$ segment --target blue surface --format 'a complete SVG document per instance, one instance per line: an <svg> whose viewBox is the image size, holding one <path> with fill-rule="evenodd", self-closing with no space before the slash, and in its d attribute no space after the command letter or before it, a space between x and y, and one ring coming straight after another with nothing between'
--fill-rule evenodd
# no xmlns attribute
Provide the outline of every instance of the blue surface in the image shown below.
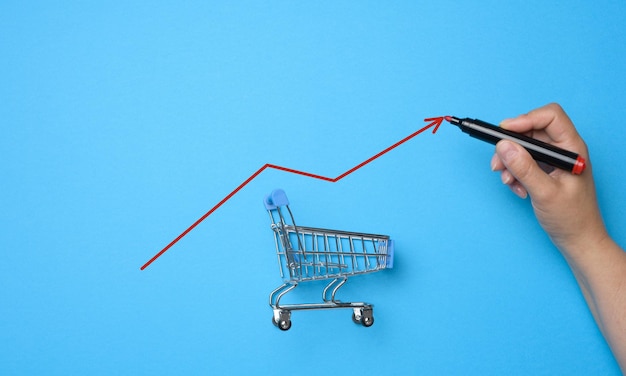
<svg viewBox="0 0 626 376"><path fill-rule="evenodd" d="M316 374L330 371L343 374L521 374L616 375L620 372L591 316L567 266L535 221L528 201L517 200L488 168L494 147L474 140L445 123L434 136L427 131L335 184L267 169L144 271L138 268L266 162L334 177L424 126L423 118L443 115L470 116L496 123L554 100L564 105L591 149L600 202L608 227L618 242L626 245L624 171L626 129L619 119L626 117L626 4L622 1L573 1L562 3L527 1L357 3L239 2L43 2L3 1L0 5L0 227L0 375L57 374ZM388 234L395 240L395 269L355 278L340 291L338 299L374 302L376 324L368 329L352 324L349 311L296 312L291 330L283 333L271 325L267 296L280 282L268 219L262 201L277 186L286 189L298 224ZM292 292L294 300L318 298L315 283Z"/></svg>

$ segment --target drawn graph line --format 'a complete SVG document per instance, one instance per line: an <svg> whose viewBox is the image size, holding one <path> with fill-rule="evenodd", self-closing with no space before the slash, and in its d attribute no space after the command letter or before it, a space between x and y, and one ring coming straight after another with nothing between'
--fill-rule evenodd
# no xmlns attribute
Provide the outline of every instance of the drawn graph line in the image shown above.
<svg viewBox="0 0 626 376"><path fill-rule="evenodd" d="M190 226L160 251L156 254L139 269L143 270L146 268L162 255L181 239L191 231L243 188L265 170L269 168L317 179L329 182L334 183L340 180L404 143L408 141L432 127L434 127L431 133L435 134L440 126L445 117L424 118L424 122L430 122L429 124L364 161L336 177L332 178L268 163L264 165L255 172L236 188Z"/></svg>

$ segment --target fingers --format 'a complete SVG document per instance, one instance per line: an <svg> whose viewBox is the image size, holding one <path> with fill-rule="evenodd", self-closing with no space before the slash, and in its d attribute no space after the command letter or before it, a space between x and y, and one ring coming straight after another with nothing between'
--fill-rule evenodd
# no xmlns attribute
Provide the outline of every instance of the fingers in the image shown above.
<svg viewBox="0 0 626 376"><path fill-rule="evenodd" d="M499 157L497 153L494 153L490 164L492 172L493 171L501 171L506 168L505 167L502 161Z"/></svg>
<svg viewBox="0 0 626 376"><path fill-rule="evenodd" d="M495 170L502 170L501 176L503 183L508 185L514 193L523 198L529 193L531 196L551 194L551 190L555 189L555 182L540 167L532 158L527 151L517 144L509 141L500 141L496 146L496 155L492 160L492 169L495 165Z"/></svg>
<svg viewBox="0 0 626 376"><path fill-rule="evenodd" d="M514 193L523 198L529 195L533 198L533 202L543 202L553 200L558 191L560 182L567 180L568 176L565 172L545 164L534 161L528 152L518 144L508 141L500 141L496 146L496 152L491 161L491 167L493 171L501 171L501 179ZM500 124L502 128L527 135L531 137L580 154L584 159L589 160L587 148L568 116L558 104L553 103L539 108L513 119L506 119Z"/></svg>
<svg viewBox="0 0 626 376"><path fill-rule="evenodd" d="M492 171L501 171L501 182L509 187L511 191L524 200L528 195L528 193L524 186L519 183L511 172L506 169L506 167L498 155L499 154L494 154L491 163L491 167Z"/></svg>
<svg viewBox="0 0 626 376"><path fill-rule="evenodd" d="M543 131L553 143L558 144L576 146L580 147L582 140L573 125L571 121L560 105L553 103L539 108L513 119L506 119L500 124L503 128L517 132L524 133L534 131ZM579 153L583 150L577 150Z"/></svg>

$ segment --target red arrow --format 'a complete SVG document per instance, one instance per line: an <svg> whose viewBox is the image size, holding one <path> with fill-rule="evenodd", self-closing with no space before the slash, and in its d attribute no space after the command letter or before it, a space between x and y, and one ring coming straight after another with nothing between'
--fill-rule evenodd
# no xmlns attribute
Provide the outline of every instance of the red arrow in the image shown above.
<svg viewBox="0 0 626 376"><path fill-rule="evenodd" d="M257 176L266 169L270 168L318 179L334 183L338 181L362 167L376 159L434 126L432 133L436 133L441 124L446 117L425 118L424 121L431 122L424 127L387 148L354 167L334 178L331 178L302 171L271 164L266 164L254 173L235 189L225 197L206 213L184 231L141 267L141 271L147 267L188 233L220 207Z"/></svg>

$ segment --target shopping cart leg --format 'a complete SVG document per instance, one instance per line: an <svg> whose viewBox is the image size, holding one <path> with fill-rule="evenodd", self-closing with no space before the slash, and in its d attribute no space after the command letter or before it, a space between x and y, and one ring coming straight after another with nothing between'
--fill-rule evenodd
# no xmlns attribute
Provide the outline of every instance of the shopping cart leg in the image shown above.
<svg viewBox="0 0 626 376"><path fill-rule="evenodd" d="M292 290L297 287L297 283L293 282L286 282L271 292L269 298L269 305L273 308L278 308L280 300L284 295Z"/></svg>
<svg viewBox="0 0 626 376"><path fill-rule="evenodd" d="M325 287L322 293L322 298L324 302L328 302L331 300L327 298L327 296L328 290L340 279L336 278L335 278Z"/></svg>
<svg viewBox="0 0 626 376"><path fill-rule="evenodd" d="M287 282L280 286L270 293L269 300L269 304L273 310L272 323L280 329L284 331L289 330L292 324L290 319L291 315L291 311L280 306L280 301L283 296L292 290L297 287L297 283Z"/></svg>
<svg viewBox="0 0 626 376"><path fill-rule="evenodd" d="M332 281L324 288L322 297L324 302L328 302L330 301L334 303L338 303L340 302L335 299L335 296L338 290L347 282L348 278L344 277L345 278L342 278L338 285L333 288L330 299L328 299L328 292L333 285L338 281L340 280L340 278L336 278Z"/></svg>

